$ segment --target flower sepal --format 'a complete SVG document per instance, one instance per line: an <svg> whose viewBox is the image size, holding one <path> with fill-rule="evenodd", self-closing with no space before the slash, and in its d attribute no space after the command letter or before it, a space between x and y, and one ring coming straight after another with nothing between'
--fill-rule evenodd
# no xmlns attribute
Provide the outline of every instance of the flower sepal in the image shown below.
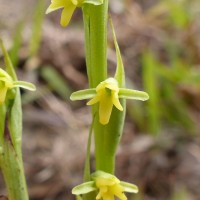
<svg viewBox="0 0 200 200"><path fill-rule="evenodd" d="M119 91L119 98L122 98L134 100L138 100L145 101L149 99L149 95L145 92L137 90L135 90L124 88L120 88Z"/></svg>
<svg viewBox="0 0 200 200"><path fill-rule="evenodd" d="M94 89L87 89L83 90L80 90L72 93L70 97L70 100L74 101L77 100L84 100L93 98L96 94L96 90Z"/></svg>
<svg viewBox="0 0 200 200"><path fill-rule="evenodd" d="M95 186L95 182L93 181L88 181L90 182L86 182L81 184L77 186L72 189L72 194L79 196L78 195L86 194L93 191L97 190L97 188Z"/></svg>
<svg viewBox="0 0 200 200"><path fill-rule="evenodd" d="M13 84L13 88L18 87L32 91L35 91L36 89L35 85L29 82L21 81L14 81Z"/></svg>

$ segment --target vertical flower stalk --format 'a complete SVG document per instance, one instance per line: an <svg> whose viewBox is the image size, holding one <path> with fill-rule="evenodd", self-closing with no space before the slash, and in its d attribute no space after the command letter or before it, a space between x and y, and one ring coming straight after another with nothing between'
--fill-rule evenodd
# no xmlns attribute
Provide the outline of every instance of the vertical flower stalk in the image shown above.
<svg viewBox="0 0 200 200"><path fill-rule="evenodd" d="M107 79L107 34L108 12L108 0L104 0L102 5L97 6L86 4L83 7L84 22L85 34L86 58L88 78L89 78L89 84L90 88L94 88L101 82ZM96 117L94 124L95 146L96 170L101 170L110 173L114 173L115 161L115 154L118 143L121 136L124 121L125 109L125 101L121 99L121 103L124 108L123 113L115 108L113 108L109 123L106 125L102 125L99 121L99 117ZM93 105L92 108L93 115L98 112L98 105Z"/></svg>
<svg viewBox="0 0 200 200"><path fill-rule="evenodd" d="M85 4L83 7L84 26L85 32L85 36L86 58L87 71L89 82L89 88L95 88L99 83L107 78L107 29L108 7L108 0L104 0L103 5L96 6ZM108 165L108 161L105 161L105 155L104 151L105 151L104 145L105 137L105 128L99 121L97 116L94 123L95 145L95 149L96 169L112 172L114 170L106 169L105 164L106 162ZM93 115L98 112L98 106L94 105L92 108Z"/></svg>
<svg viewBox="0 0 200 200"><path fill-rule="evenodd" d="M29 200L27 189L24 173L23 163L22 158L21 144L22 138L22 120L21 99L19 87L22 87L31 90L35 90L34 85L22 81L18 81L13 67L11 61L5 48L1 40L0 41L0 46L3 52L6 69L6 71L0 68L0 120L0 166L5 182L8 194L9 200Z"/></svg>

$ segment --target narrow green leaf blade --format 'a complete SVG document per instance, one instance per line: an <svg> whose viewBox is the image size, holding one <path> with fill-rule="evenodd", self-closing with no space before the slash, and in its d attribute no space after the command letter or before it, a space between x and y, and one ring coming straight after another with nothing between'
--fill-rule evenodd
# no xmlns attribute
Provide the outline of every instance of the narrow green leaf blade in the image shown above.
<svg viewBox="0 0 200 200"><path fill-rule="evenodd" d="M14 147L18 154L21 154L21 149L22 131L22 117L21 100L21 95L19 89L20 88L16 88L16 92L14 100L11 108L9 114L9 128L12 142Z"/></svg>
<svg viewBox="0 0 200 200"><path fill-rule="evenodd" d="M116 49L117 65L115 76L115 79L118 81L119 87L125 87L125 76L124 67L122 59L121 54L117 40L114 28L111 17L110 20L110 22L113 36L115 48Z"/></svg>
<svg viewBox="0 0 200 200"><path fill-rule="evenodd" d="M21 97L20 93L19 88L16 88L16 92L13 102L9 111L9 115L8 117L9 123L9 127L11 139L14 147L18 154L21 154L21 146L22 128L22 118L21 101ZM0 38L0 46L3 52L5 65L6 65L6 70L10 76L11 76L14 81L17 81L17 77L10 58L8 53L4 45L2 40Z"/></svg>
<svg viewBox="0 0 200 200"><path fill-rule="evenodd" d="M0 39L0 46L2 50L4 58L5 66L6 66L6 70L10 76L11 76L14 81L18 80L17 79L17 77L13 67L13 65L6 49L1 38Z"/></svg>
<svg viewBox="0 0 200 200"><path fill-rule="evenodd" d="M24 171L23 166L21 160L21 155L16 155L16 151L10 141L5 138L5 139L2 146L3 152L0 152L0 160L1 170L4 176L6 185L7 191L9 195L9 199L28 200L28 195L26 183L24 175Z"/></svg>

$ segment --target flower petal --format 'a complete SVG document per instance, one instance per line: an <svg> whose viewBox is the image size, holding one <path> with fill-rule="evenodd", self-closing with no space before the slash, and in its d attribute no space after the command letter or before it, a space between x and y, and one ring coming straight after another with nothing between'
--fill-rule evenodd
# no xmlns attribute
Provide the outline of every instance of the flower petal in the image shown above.
<svg viewBox="0 0 200 200"><path fill-rule="evenodd" d="M66 2L68 1L62 0L53 0L49 7L47 8L46 13L47 14L56 10L64 7L67 6Z"/></svg>
<svg viewBox="0 0 200 200"><path fill-rule="evenodd" d="M110 89L111 90L117 91L118 93L119 90L118 83L116 79L112 78L107 78L109 79L105 79L107 80L103 83L105 83L105 87Z"/></svg>
<svg viewBox="0 0 200 200"><path fill-rule="evenodd" d="M124 192L124 188L119 184L116 184L112 187L110 187L110 191L116 196L120 199L123 200L127 200L127 198L123 192Z"/></svg>
<svg viewBox="0 0 200 200"><path fill-rule="evenodd" d="M97 187L110 186L115 184L115 181L110 178L99 177L95 179L96 181L96 183Z"/></svg>
<svg viewBox="0 0 200 200"><path fill-rule="evenodd" d="M120 110L121 111L123 111L123 108L120 102L117 94L113 94L112 97L112 101L116 108Z"/></svg>
<svg viewBox="0 0 200 200"><path fill-rule="evenodd" d="M114 197L114 195L113 194L105 193L107 194L103 194L102 197L103 200L115 200Z"/></svg>
<svg viewBox="0 0 200 200"><path fill-rule="evenodd" d="M61 19L60 24L64 27L68 25L71 19L73 13L76 7L73 3L72 5L72 1L70 4L65 7L64 8L61 15Z"/></svg>
<svg viewBox="0 0 200 200"><path fill-rule="evenodd" d="M95 97L88 102L87 101L87 105L92 105L100 101L102 99L98 96L100 95L96 95Z"/></svg>
<svg viewBox="0 0 200 200"><path fill-rule="evenodd" d="M121 200L127 200L127 198L123 192L119 193L120 192L116 193L115 192L115 196L116 196Z"/></svg>
<svg viewBox="0 0 200 200"><path fill-rule="evenodd" d="M78 4L78 0L71 0L71 1L76 7Z"/></svg>

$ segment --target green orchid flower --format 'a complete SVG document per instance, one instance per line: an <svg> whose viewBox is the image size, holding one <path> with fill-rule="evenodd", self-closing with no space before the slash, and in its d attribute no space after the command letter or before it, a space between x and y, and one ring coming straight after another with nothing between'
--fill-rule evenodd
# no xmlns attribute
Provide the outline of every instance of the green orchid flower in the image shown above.
<svg viewBox="0 0 200 200"><path fill-rule="evenodd" d="M93 98L86 104L89 105L93 105L97 103L99 103L99 119L100 123L104 125L108 124L111 114L114 105L118 110L123 111L123 108L119 100L121 98L138 100L142 100L143 101L148 100L149 97L148 94L142 91L134 90L124 88L120 88L119 89L117 80L114 78L109 78L99 84L96 88L83 90L78 91L73 93L70 97L71 100L81 100Z"/></svg>
<svg viewBox="0 0 200 200"><path fill-rule="evenodd" d="M124 68L119 48L113 26L112 21L111 22L111 26L113 34L114 41L116 52L117 61L117 65L116 72L114 78L108 78L105 80L99 83L96 88L94 88L83 90L78 91L73 93L70 97L71 100L79 100L92 99L86 104L89 105L93 105L97 103L99 103L99 122L104 125L108 124L109 122L113 107L113 104L119 111L123 111L123 108L121 104L119 99L129 99L140 100L145 101L149 99L149 95L145 92L136 90L133 90L125 88L125 79Z"/></svg>
<svg viewBox="0 0 200 200"><path fill-rule="evenodd" d="M87 182L79 185L73 188L72 193L73 194L78 196L81 195L86 194L93 191L97 191L97 193L96 200L112 200L116 197L121 200L127 200L127 198L123 192L136 193L138 192L138 188L136 185L129 183L121 181L118 178L111 174L101 171L97 171L91 175L92 181Z"/></svg>
<svg viewBox="0 0 200 200"><path fill-rule="evenodd" d="M60 24L64 27L68 25L74 12L76 8L82 7L84 3L87 3L95 5L101 5L103 2L103 0L51 0L51 3L46 12L46 14L47 14L56 10L59 9L63 8L61 16Z"/></svg>
<svg viewBox="0 0 200 200"><path fill-rule="evenodd" d="M5 101L6 95L8 90L18 87L19 87L33 91L36 89L34 85L30 83L22 81L13 81L12 77L5 71L4 70L0 68L0 105L2 105Z"/></svg>

